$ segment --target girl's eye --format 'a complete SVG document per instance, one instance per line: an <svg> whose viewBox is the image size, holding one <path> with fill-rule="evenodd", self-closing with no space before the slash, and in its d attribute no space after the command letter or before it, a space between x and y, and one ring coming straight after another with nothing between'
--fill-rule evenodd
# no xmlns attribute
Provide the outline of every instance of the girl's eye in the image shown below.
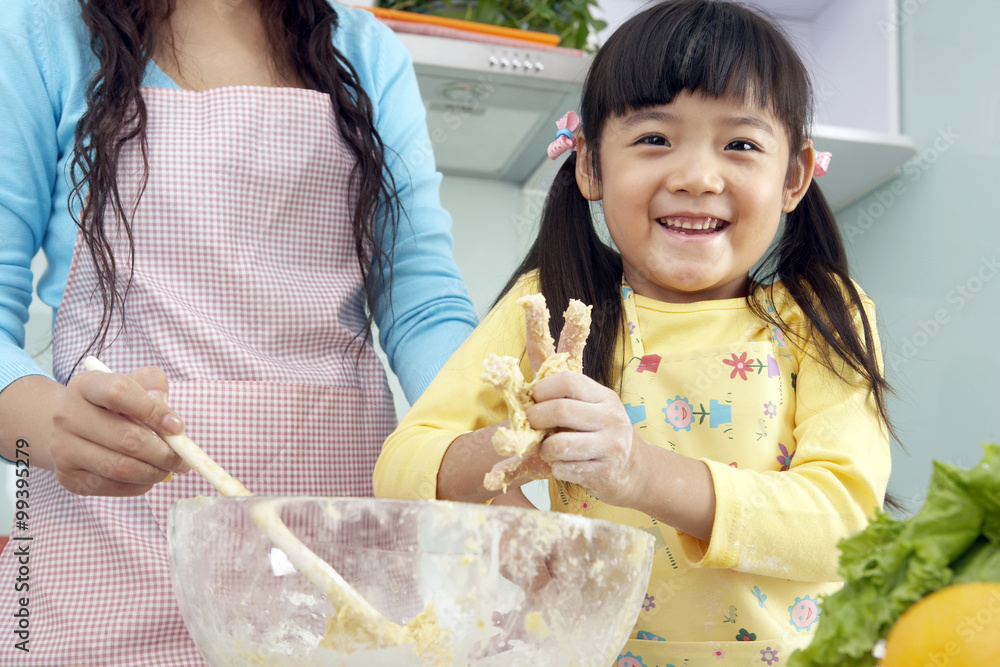
<svg viewBox="0 0 1000 667"><path fill-rule="evenodd" d="M649 135L642 137L636 142L638 145L661 146L670 146L666 139L666 138L661 135Z"/></svg>
<svg viewBox="0 0 1000 667"><path fill-rule="evenodd" d="M760 148L752 142L745 140L734 140L728 144L726 148L729 150L733 150L741 152L748 151L760 151Z"/></svg>

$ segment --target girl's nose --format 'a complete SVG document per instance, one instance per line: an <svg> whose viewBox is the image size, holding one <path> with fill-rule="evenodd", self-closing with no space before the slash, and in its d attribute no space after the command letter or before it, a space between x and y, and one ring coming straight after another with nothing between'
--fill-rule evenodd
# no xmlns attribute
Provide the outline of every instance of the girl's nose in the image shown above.
<svg viewBox="0 0 1000 667"><path fill-rule="evenodd" d="M676 155L677 159L672 161L665 183L667 188L673 192L685 192L692 195L715 194L722 192L725 182L719 165L713 157L700 151L691 151L683 155Z"/></svg>

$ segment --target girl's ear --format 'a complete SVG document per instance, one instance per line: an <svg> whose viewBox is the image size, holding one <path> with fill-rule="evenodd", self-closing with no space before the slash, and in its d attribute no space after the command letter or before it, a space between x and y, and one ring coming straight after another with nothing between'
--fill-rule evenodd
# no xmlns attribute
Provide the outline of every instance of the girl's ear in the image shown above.
<svg viewBox="0 0 1000 667"><path fill-rule="evenodd" d="M789 172L784 190L782 211L786 213L792 212L805 195L811 183L816 162L816 150L809 140L803 142L799 159L796 164Z"/></svg>
<svg viewBox="0 0 1000 667"><path fill-rule="evenodd" d="M584 198L590 201L600 201L603 197L600 185L591 173L590 164L590 157L587 144L581 132L576 139L576 151L577 153L575 174L578 187Z"/></svg>

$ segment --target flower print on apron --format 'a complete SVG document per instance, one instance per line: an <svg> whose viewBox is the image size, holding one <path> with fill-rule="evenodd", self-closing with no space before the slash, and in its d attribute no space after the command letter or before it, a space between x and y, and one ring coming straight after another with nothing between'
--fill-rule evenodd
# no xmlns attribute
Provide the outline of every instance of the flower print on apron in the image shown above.
<svg viewBox="0 0 1000 667"><path fill-rule="evenodd" d="M788 442L788 458L794 453L791 431L794 406L792 378L796 365L782 338L762 325L751 324L745 337L733 335L734 343L702 348L654 350L645 345L633 290L623 278L621 287L628 339L619 395L637 432L648 442L694 458L708 458L758 470L780 470L781 447ZM784 664L791 650L809 640L788 623L795 596L786 589L786 582L727 570L691 567L686 558L676 530L638 511L606 505L582 487L556 482L552 495L552 508L626 524L649 533L655 538L654 563L649 585L632 636L621 650L616 667L644 667ZM759 597L752 591L757 584Z"/></svg>
<svg viewBox="0 0 1000 667"><path fill-rule="evenodd" d="M148 118L149 179L134 215L135 265L123 330L100 355L107 366L124 373L149 364L163 368L169 380L169 403L186 421L189 436L256 495L372 496L371 476L382 442L395 426L395 413L382 366L367 338L364 295L350 223L355 195L348 186L354 158L338 133L327 94L288 88L229 87L200 92L144 87ZM168 509L177 499L216 494L196 473L176 477L137 498L84 498L65 491L51 472L32 469L31 651L0 656L2 665L168 666L191 667L205 664L183 624L170 583L165 532ZM54 332L54 366L56 378L66 383L99 324L101 307L87 247L78 240ZM135 141L122 152L118 186L123 193L138 192L142 161ZM128 256L123 234L113 240L115 257ZM5 560L0 576L11 582L13 562ZM5 596L0 613L11 619L11 596Z"/></svg>

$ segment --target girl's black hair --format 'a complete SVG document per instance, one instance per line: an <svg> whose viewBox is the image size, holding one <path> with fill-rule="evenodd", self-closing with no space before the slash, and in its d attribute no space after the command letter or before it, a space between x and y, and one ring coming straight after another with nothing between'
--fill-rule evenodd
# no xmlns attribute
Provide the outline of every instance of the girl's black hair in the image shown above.
<svg viewBox="0 0 1000 667"><path fill-rule="evenodd" d="M615 31L597 53L585 81L581 107L582 133L587 141L588 172L600 184L600 137L607 118L650 106L668 104L681 92L695 92L714 97L731 96L770 111L787 129L790 149L789 174L800 166L802 146L811 124L812 93L807 69L786 35L769 19L741 4L719 0L666 0L636 15ZM874 333L858 290L849 275L846 255L832 210L814 180L799 205L786 216L783 233L776 245L747 281L746 300L753 313L802 341L810 334L790 328L764 304L778 278L807 316L813 332L828 344L820 347L825 365L837 370L833 353L864 379L871 389L878 412L890 433L894 435L885 404L889 386L878 364ZM550 306L552 335L557 338L569 297L594 305L594 326L584 354L584 373L605 385L613 386L622 363L614 358L616 346L624 335L620 280L622 272L621 256L602 240L592 221L589 204L575 183L577 154L573 152L560 168L545 204L537 238L503 291L510 291L519 276L537 268L542 292Z"/></svg>
<svg viewBox="0 0 1000 667"><path fill-rule="evenodd" d="M131 278L133 257L130 212L117 185L118 161L123 148L128 141L138 140L146 170L146 110L140 90L148 62L162 39L170 43L171 35L164 34L176 0L79 0L82 17L91 34L91 47L99 66L87 89L87 108L77 125L71 170L73 182L71 213L79 206L80 214L74 215L96 271L103 305L102 322L89 347L100 349L106 343L116 312L122 313ZM390 285L392 246L386 239L394 238L400 214L394 178L386 166L386 149L375 127L372 102L362 88L353 65L333 46L333 36L338 27L337 13L327 0L261 0L261 18L278 72L297 77L307 88L329 94L335 124L355 158L350 187L356 194L352 220L355 249L367 297L369 329L374 316L376 295ZM129 239L128 257L113 257L110 244L118 224ZM376 223L378 215L385 215L383 224ZM374 270L372 265L384 267L384 273Z"/></svg>

